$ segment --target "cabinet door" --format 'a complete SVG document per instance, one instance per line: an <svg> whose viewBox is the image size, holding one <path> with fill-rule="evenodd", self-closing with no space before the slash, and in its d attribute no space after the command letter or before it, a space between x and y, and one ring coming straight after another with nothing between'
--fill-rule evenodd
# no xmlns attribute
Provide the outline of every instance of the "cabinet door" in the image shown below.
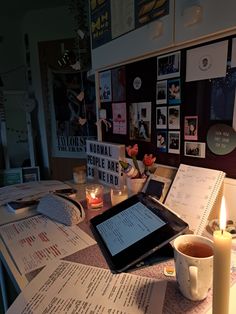
<svg viewBox="0 0 236 314"><path fill-rule="evenodd" d="M178 44L183 42L192 40L200 38L209 35L222 32L228 29L236 28L236 1L234 0L220 1L222 0L176 0L175 17L175 43Z"/></svg>
<svg viewBox="0 0 236 314"><path fill-rule="evenodd" d="M147 54L154 53L159 50L166 47L173 45L173 29L174 25L173 21L174 15L174 0L169 0L169 14L161 18L147 24L143 26L112 40L105 44L99 47L92 50L92 68L95 70L99 69L105 66L110 66L119 63L125 62L132 59L147 55Z"/></svg>

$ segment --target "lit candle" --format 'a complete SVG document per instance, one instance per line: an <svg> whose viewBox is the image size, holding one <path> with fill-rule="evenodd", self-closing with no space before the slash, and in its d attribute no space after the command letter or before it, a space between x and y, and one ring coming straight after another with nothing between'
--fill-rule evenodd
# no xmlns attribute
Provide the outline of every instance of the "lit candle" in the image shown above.
<svg viewBox="0 0 236 314"><path fill-rule="evenodd" d="M226 225L226 210L224 197L223 195L221 204L220 215L220 230L215 231L213 237L214 247L213 270L213 303L212 314L228 314L229 306L230 282L230 272L231 254L232 238L230 233L225 231Z"/></svg>

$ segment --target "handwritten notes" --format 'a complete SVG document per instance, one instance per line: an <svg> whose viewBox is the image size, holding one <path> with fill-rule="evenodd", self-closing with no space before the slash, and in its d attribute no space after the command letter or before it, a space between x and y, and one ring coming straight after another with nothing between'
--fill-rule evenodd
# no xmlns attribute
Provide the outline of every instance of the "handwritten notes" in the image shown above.
<svg viewBox="0 0 236 314"><path fill-rule="evenodd" d="M182 219L186 221L189 225L190 230L194 231L194 233L201 234L205 226L208 217L213 207L219 193L225 174L224 172L212 169L190 166L181 164L166 199L165 204L181 216Z"/></svg>

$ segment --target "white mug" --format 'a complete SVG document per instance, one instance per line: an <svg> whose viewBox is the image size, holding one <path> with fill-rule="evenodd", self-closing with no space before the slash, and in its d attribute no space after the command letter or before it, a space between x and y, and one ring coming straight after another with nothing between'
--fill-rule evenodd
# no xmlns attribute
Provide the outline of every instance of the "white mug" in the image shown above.
<svg viewBox="0 0 236 314"><path fill-rule="evenodd" d="M209 290L212 286L213 276L213 241L205 237L191 234L192 235L182 235L176 238L173 243L174 249L174 258L175 262L176 274L177 283L182 294L187 298L194 301L198 301L202 300L206 298Z"/></svg>

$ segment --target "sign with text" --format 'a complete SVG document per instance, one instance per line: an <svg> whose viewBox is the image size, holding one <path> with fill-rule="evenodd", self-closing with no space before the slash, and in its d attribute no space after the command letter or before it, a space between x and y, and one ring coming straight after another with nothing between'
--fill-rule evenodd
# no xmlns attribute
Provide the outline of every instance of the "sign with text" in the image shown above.
<svg viewBox="0 0 236 314"><path fill-rule="evenodd" d="M125 156L125 145L109 143L107 142L103 142L87 140L86 142L87 158L87 174L88 178L95 179L104 184L111 186L119 186L121 182L121 168L119 164L120 159L124 160Z"/></svg>

